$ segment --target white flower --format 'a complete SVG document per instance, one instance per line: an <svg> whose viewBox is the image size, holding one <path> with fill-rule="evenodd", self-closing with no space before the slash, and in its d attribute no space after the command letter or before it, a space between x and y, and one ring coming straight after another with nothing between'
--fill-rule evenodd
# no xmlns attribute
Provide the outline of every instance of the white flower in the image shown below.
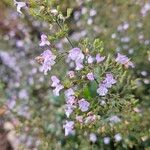
<svg viewBox="0 0 150 150"><path fill-rule="evenodd" d="M120 135L119 133L114 136L116 142L118 142L122 140L122 138L121 133Z"/></svg>
<svg viewBox="0 0 150 150"><path fill-rule="evenodd" d="M95 133L91 133L90 136L90 141L94 143L97 141L97 137Z"/></svg>
<svg viewBox="0 0 150 150"><path fill-rule="evenodd" d="M18 11L21 15L22 14L21 9L22 7L26 7L27 6L25 2L18 2L15 0L14 1L14 3L17 7L17 13Z"/></svg>

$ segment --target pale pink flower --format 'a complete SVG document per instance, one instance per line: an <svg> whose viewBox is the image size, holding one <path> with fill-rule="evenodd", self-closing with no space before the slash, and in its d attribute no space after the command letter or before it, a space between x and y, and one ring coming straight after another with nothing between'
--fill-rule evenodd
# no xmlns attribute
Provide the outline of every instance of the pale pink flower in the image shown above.
<svg viewBox="0 0 150 150"><path fill-rule="evenodd" d="M95 121L96 121L96 115L91 115L87 117L86 117L84 122L85 124L89 124Z"/></svg>
<svg viewBox="0 0 150 150"><path fill-rule="evenodd" d="M74 71L68 71L67 74L69 77L70 78L74 78L75 76L75 75Z"/></svg>
<svg viewBox="0 0 150 150"><path fill-rule="evenodd" d="M56 87L60 82L60 81L56 76L52 76L51 78L52 82L53 82L51 86L54 87Z"/></svg>
<svg viewBox="0 0 150 150"><path fill-rule="evenodd" d="M76 121L80 122L82 125L83 121L83 116L76 116Z"/></svg>
<svg viewBox="0 0 150 150"><path fill-rule="evenodd" d="M94 79L94 74L91 72L87 74L87 79L91 81L95 80Z"/></svg>
<svg viewBox="0 0 150 150"><path fill-rule="evenodd" d="M50 44L49 40L48 42L48 37L44 34L41 35L41 40L39 46L43 47L43 46L47 45L48 47Z"/></svg>

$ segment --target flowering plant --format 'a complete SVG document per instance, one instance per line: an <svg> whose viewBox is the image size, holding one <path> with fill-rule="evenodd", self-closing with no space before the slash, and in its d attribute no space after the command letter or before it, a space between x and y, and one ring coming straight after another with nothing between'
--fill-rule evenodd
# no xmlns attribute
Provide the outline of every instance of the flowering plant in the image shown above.
<svg viewBox="0 0 150 150"><path fill-rule="evenodd" d="M68 29L66 22L71 14L71 9L67 9L67 16L63 15L59 8L54 9L54 1L39 1L36 3L31 0L29 3L29 8L28 8L31 15L43 21L47 22L53 32L51 34L41 33L41 40L38 45L42 48L41 54L34 59L41 65L40 71L47 75L51 83L50 82L49 88L51 88L53 92L53 99L57 100L58 96L63 102L62 106L65 114L65 120L61 119L63 123L62 127L67 141L75 137L77 139L82 139L82 137L86 137L86 141L90 141L98 146L109 145L126 148L135 146L137 141L132 141L131 137L135 138L135 132L140 132L139 126L133 131L134 127L141 118L140 114L140 110L137 109L137 104L138 100L134 97L133 90L136 86L136 84L130 76L130 69L135 67L131 60L126 56L119 53L114 58L114 54L110 54L104 49L103 44L99 39L92 40L84 39L73 44L68 35ZM62 38L66 38L68 42L66 43L72 47L63 49L58 49L56 45ZM28 6L25 2L21 3L15 1L19 14L23 8ZM56 70L63 68L63 75L58 70L56 74ZM79 144L80 140L76 140ZM81 143L84 143L84 139Z"/></svg>

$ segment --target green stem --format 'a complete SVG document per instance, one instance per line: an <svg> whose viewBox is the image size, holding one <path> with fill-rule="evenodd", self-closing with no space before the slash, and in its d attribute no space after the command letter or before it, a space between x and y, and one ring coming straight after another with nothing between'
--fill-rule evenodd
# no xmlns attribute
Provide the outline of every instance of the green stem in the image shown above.
<svg viewBox="0 0 150 150"><path fill-rule="evenodd" d="M72 42L71 41L67 35L66 38L71 46L73 49L74 47L74 46ZM61 25L57 19L56 21L57 25L61 28L59 29L63 29Z"/></svg>

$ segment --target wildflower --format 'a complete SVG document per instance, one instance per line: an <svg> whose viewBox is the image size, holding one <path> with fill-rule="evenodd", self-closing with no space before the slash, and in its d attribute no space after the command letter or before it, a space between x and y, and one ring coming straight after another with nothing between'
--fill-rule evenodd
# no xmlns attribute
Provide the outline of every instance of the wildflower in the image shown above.
<svg viewBox="0 0 150 150"><path fill-rule="evenodd" d="M91 56L89 56L87 60L89 64L92 64L94 62L94 58Z"/></svg>
<svg viewBox="0 0 150 150"><path fill-rule="evenodd" d="M60 82L60 81L56 76L52 76L51 78L52 82L53 82L51 86L54 87L56 87Z"/></svg>
<svg viewBox="0 0 150 150"><path fill-rule="evenodd" d="M99 63L103 61L104 61L105 57L106 56L101 57L103 56L100 56L100 54L97 54L96 57L96 62Z"/></svg>
<svg viewBox="0 0 150 150"><path fill-rule="evenodd" d="M84 123L87 124L91 123L95 121L96 121L96 115L91 114L91 116L90 114L87 118L86 116Z"/></svg>
<svg viewBox="0 0 150 150"><path fill-rule="evenodd" d="M52 76L51 78L52 82L53 82L51 86L56 88L53 90L53 92L55 96L59 96L60 89L61 91L64 87L64 86L60 84L60 80L55 76Z"/></svg>
<svg viewBox="0 0 150 150"><path fill-rule="evenodd" d="M94 143L97 141L97 137L95 133L90 133L90 141Z"/></svg>
<svg viewBox="0 0 150 150"><path fill-rule="evenodd" d="M79 109L83 112L87 111L89 109L90 103L85 100L86 99L82 99L78 101L79 105Z"/></svg>
<svg viewBox="0 0 150 150"><path fill-rule="evenodd" d="M122 138L121 133L120 135L119 133L114 136L116 142L118 142L122 140Z"/></svg>
<svg viewBox="0 0 150 150"><path fill-rule="evenodd" d="M21 99L25 99L25 100L29 99L29 97L28 93L26 89L23 89L19 92L18 97Z"/></svg>
<svg viewBox="0 0 150 150"><path fill-rule="evenodd" d="M74 122L72 121L66 121L66 123L67 124L63 125L63 127L65 130L65 136L72 135L75 133L74 128Z"/></svg>
<svg viewBox="0 0 150 150"><path fill-rule="evenodd" d="M65 91L65 97L67 98L74 95L75 94L72 88L69 88L69 89Z"/></svg>
<svg viewBox="0 0 150 150"><path fill-rule="evenodd" d="M68 71L67 76L68 74L69 78L74 78L75 76L75 75L74 71Z"/></svg>
<svg viewBox="0 0 150 150"><path fill-rule="evenodd" d="M97 93L101 96L105 96L107 94L108 90L105 85L106 84L99 84L99 88L97 89Z"/></svg>
<svg viewBox="0 0 150 150"><path fill-rule="evenodd" d="M55 96L59 96L60 89L61 91L64 87L64 86L60 84L58 85L57 85L55 89L54 88L53 92Z"/></svg>
<svg viewBox="0 0 150 150"><path fill-rule="evenodd" d="M75 62L76 68L74 69L78 70L81 70L83 68L82 61L83 60L78 60Z"/></svg>
<svg viewBox="0 0 150 150"><path fill-rule="evenodd" d="M59 15L58 14L58 11L55 9L53 9L50 11L52 15L53 14L55 16Z"/></svg>
<svg viewBox="0 0 150 150"><path fill-rule="evenodd" d="M112 74L111 73L107 73L106 76L105 80L103 82L105 85L105 87L109 88L114 84L116 83L116 80L114 79Z"/></svg>
<svg viewBox="0 0 150 150"><path fill-rule="evenodd" d="M83 116L76 116L76 120L82 124L83 122Z"/></svg>
<svg viewBox="0 0 150 150"><path fill-rule="evenodd" d="M100 103L101 106L104 106L106 104L105 100L101 100Z"/></svg>
<svg viewBox="0 0 150 150"><path fill-rule="evenodd" d="M70 60L74 61L76 66L76 70L79 70L83 68L82 62L83 63L84 56L82 52L79 48L72 48L74 49L70 50L68 57Z"/></svg>
<svg viewBox="0 0 150 150"><path fill-rule="evenodd" d="M22 8L27 6L25 2L18 2L15 0L14 1L14 5L18 6L17 7L17 13L18 11L21 15L22 14L21 9Z"/></svg>
<svg viewBox="0 0 150 150"><path fill-rule="evenodd" d="M73 111L74 107L71 105L66 105L65 108L65 113L67 117L68 119Z"/></svg>
<svg viewBox="0 0 150 150"><path fill-rule="evenodd" d="M110 142L110 137L104 137L104 144L109 144Z"/></svg>
<svg viewBox="0 0 150 150"><path fill-rule="evenodd" d="M87 76L88 80L93 81L94 79L94 74L91 72L87 74Z"/></svg>
<svg viewBox="0 0 150 150"><path fill-rule="evenodd" d="M150 11L150 3L144 3L146 4L142 7L141 12L142 16L145 17L146 16L148 11Z"/></svg>
<svg viewBox="0 0 150 150"><path fill-rule="evenodd" d="M114 115L115 116L111 116L109 119L110 122L113 123L117 123L121 121L121 120L118 116Z"/></svg>
<svg viewBox="0 0 150 150"><path fill-rule="evenodd" d="M121 64L125 65L126 68L130 67L134 68L134 64L130 61L128 57L119 53L118 54L116 59L116 63L117 62Z"/></svg>
<svg viewBox="0 0 150 150"><path fill-rule="evenodd" d="M39 46L44 47L42 46L48 45L49 47L50 43L48 40L48 37L44 34L42 34L41 37L41 41L39 45Z"/></svg>
<svg viewBox="0 0 150 150"><path fill-rule="evenodd" d="M51 70L51 68L55 63L56 56L52 54L53 53L49 50L45 50L41 55L43 59L42 68L41 68L45 75L47 74L48 70Z"/></svg>
<svg viewBox="0 0 150 150"><path fill-rule="evenodd" d="M67 96L66 103L70 105L74 105L76 102L75 96L69 96L68 98Z"/></svg>

